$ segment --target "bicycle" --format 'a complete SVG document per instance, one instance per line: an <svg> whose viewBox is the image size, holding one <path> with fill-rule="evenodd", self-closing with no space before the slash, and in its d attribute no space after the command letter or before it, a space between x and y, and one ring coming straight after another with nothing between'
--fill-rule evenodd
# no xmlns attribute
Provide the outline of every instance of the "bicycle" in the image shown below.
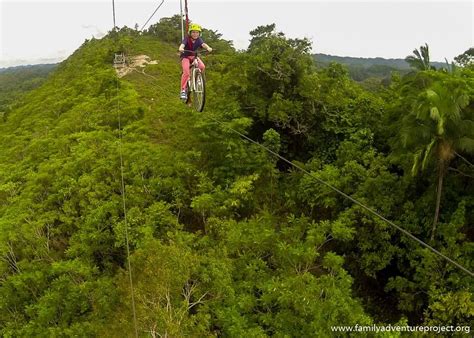
<svg viewBox="0 0 474 338"><path fill-rule="evenodd" d="M188 104L191 102L195 110L199 112L203 111L205 103L205 93L206 95L205 86L205 79L204 75L198 67L198 63L200 52L196 51L185 50L184 52L192 53L195 57L190 66L190 77L187 83L187 99L184 103ZM192 94L192 99L190 98Z"/></svg>

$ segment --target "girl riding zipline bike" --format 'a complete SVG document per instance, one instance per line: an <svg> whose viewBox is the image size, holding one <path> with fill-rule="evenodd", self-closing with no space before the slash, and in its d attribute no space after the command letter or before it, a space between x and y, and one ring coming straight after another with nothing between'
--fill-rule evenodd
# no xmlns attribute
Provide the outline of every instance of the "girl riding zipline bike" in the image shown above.
<svg viewBox="0 0 474 338"><path fill-rule="evenodd" d="M186 89L187 93L187 99L182 102L191 103L195 110L202 113L204 107L206 91L205 90L205 80L204 75L199 67L199 63L201 62L198 51L189 51L185 50L185 52L189 52L196 56L192 62L190 68L190 76L187 85Z"/></svg>
<svg viewBox="0 0 474 338"><path fill-rule="evenodd" d="M213 49L205 43L200 36L202 29L200 25L193 23L189 25L188 36L184 39L179 47L179 51L181 52L181 61L182 67L181 88L180 97L183 101L187 101L187 84L190 77L190 67L191 63L194 59L196 53L190 52L192 51L196 52L201 47L205 49L210 53ZM205 68L204 64L198 57L198 68L203 72Z"/></svg>

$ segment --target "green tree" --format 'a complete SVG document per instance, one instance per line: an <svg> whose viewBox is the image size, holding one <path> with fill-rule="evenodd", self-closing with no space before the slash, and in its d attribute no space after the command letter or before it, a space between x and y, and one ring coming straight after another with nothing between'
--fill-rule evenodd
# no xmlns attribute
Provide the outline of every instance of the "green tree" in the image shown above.
<svg viewBox="0 0 474 338"><path fill-rule="evenodd" d="M463 53L455 57L454 60L456 63L457 64L462 67L472 67L474 64L474 47L472 48L470 48Z"/></svg>
<svg viewBox="0 0 474 338"><path fill-rule="evenodd" d="M473 79L467 80L461 77L441 72L428 71L427 73L420 74L419 77L428 78L429 84L419 92L413 85L411 81L408 89L419 93L411 104L411 108L401 120L400 135L404 148L414 152L412 174L415 175L420 169L424 171L433 160L436 164L437 188L435 210L430 239L434 238L439 216L443 184L443 180L446 174L449 163L460 152L474 153L474 116L468 106L470 99L468 88Z"/></svg>
<svg viewBox="0 0 474 338"><path fill-rule="evenodd" d="M150 26L145 32L148 34L158 37L161 40L169 43L173 43L177 45L181 42L181 16L177 14L172 17L161 18L159 22Z"/></svg>

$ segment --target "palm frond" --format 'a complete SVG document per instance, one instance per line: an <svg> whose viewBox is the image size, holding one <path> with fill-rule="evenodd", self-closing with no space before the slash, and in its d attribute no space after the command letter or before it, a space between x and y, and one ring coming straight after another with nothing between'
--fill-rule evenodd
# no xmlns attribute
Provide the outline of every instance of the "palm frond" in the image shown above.
<svg viewBox="0 0 474 338"><path fill-rule="evenodd" d="M441 136L442 135L444 134L445 128L444 130L444 125L445 121L444 118L440 118L438 121L437 126L437 135Z"/></svg>
<svg viewBox="0 0 474 338"><path fill-rule="evenodd" d="M474 121L466 119L467 120L463 120L461 124L459 124L459 134L464 136L466 137L470 137L474 138Z"/></svg>
<svg viewBox="0 0 474 338"><path fill-rule="evenodd" d="M460 94L456 99L456 103L458 104L461 109L463 109L469 105L470 101L469 96L466 94Z"/></svg>
<svg viewBox="0 0 474 338"><path fill-rule="evenodd" d="M474 138L467 137L463 137L458 140L457 145L458 150L464 152L472 154L474 154Z"/></svg>
<svg viewBox="0 0 474 338"><path fill-rule="evenodd" d="M439 100L439 96L437 92L432 89L427 89L425 92L426 97L432 102Z"/></svg>
<svg viewBox="0 0 474 338"><path fill-rule="evenodd" d="M427 147L424 152L424 155L421 167L422 170L425 170L427 163L432 151L433 147L435 144L437 140L434 137L433 139Z"/></svg>
<svg viewBox="0 0 474 338"><path fill-rule="evenodd" d="M421 70L423 69L423 66L419 59L419 58L412 56L407 56L405 59L405 61L412 67Z"/></svg>
<svg viewBox="0 0 474 338"><path fill-rule="evenodd" d="M425 43L425 46L421 46L420 49L421 50L423 63L425 68L423 69L427 70L432 68L430 65L430 58L429 51L429 47L427 43Z"/></svg>
<svg viewBox="0 0 474 338"><path fill-rule="evenodd" d="M421 149L414 153L413 164L411 171L412 176L416 176L419 170L420 162L421 156L422 158L423 150Z"/></svg>

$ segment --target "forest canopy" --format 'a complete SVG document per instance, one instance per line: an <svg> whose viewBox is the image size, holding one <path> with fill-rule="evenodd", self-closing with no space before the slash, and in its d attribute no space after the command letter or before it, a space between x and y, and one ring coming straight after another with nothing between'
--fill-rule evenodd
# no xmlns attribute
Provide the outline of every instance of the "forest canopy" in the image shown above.
<svg viewBox="0 0 474 338"><path fill-rule="evenodd" d="M422 46L409 56L411 70L403 74L394 71L386 84L363 85L351 79L347 66L334 62L322 67L315 62L308 39L290 39L269 24L252 29L249 49L238 51L216 31L204 30L203 38L216 52L206 56L207 102L205 112L197 113L178 101L180 66L176 50L180 36L179 16L164 18L142 33L125 27L100 39L88 40L45 78L29 77L19 86L21 101L14 90L2 101L12 105L0 120L0 332L2 336L134 336L134 311L139 336L169 336L292 337L337 336L332 326L377 325L473 326L473 277L315 179L315 177L350 195L471 271L473 270L474 178L474 66L468 50L447 68L430 68L428 46ZM130 56L144 54L157 61L118 80L112 63L117 50ZM233 132L237 130L311 173L311 177Z"/></svg>

